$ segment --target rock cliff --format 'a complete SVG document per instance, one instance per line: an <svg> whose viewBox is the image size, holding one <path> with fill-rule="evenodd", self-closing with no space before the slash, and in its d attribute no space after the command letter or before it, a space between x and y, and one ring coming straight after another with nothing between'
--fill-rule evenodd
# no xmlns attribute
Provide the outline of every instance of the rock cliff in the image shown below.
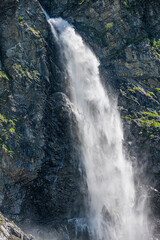
<svg viewBox="0 0 160 240"><path fill-rule="evenodd" d="M159 59L160 43L159 20L158 12L160 8L160 4L156 1L117 0L93 1L62 1L60 4L54 1L40 1L50 15L54 17L61 16L68 19L83 36L86 41L91 47L99 58L101 63L102 73L106 76L103 80L107 86L109 83L118 95L118 102L125 125L129 124L133 136L135 136L135 141L140 140L137 145L142 144L141 158L148 158L148 162L153 166L150 169L151 174L158 174L159 158L158 160L159 142L159 130L160 124L159 107L160 85L159 78L160 64Z"/></svg>
<svg viewBox="0 0 160 240"><path fill-rule="evenodd" d="M53 17L62 17L74 25L77 30L99 58L101 65L100 69L104 85L112 92L111 97L118 96L118 105L122 116L125 133L125 143L133 160L138 159L139 177L146 175L150 185L160 191L160 164L159 160L160 148L160 139L159 135L160 127L160 51L160 3L155 0L81 0L72 1L64 0L60 2L54 0L0 0L0 130L0 210L8 217L24 225L51 223L56 227L60 223L66 223L66 219L71 219L76 217L84 218L83 203L84 186L79 184L82 178L78 145L78 140L75 129L76 123L69 97L69 87L66 75L60 63L59 50L55 43L41 6ZM160 210L157 206L160 194L155 194L150 191L153 198L153 209L157 214ZM72 220L70 228L74 225Z"/></svg>
<svg viewBox="0 0 160 240"><path fill-rule="evenodd" d="M159 25L160 19L158 13L160 9L160 3L153 0L109 0L89 1L85 0L81 1L63 1L59 3L56 1L42 1L41 3L48 12L50 16L56 17L60 16L66 19L75 26L76 30L80 32L87 44L89 44L99 58L101 65L102 79L107 88L111 87L110 91L118 96L118 104L123 121L125 142L135 165L139 170L139 177L145 184L149 184L154 187L159 191L160 187L159 176L160 172L159 163L160 139L159 135L160 131L160 80L159 76L160 70L160 29ZM159 211L156 207L156 213Z"/></svg>
<svg viewBox="0 0 160 240"><path fill-rule="evenodd" d="M27 1L1 1L0 34L0 48L1 58L0 81L1 85L0 96L1 107L0 114L0 131L1 137L0 142L1 146L0 157L0 207L5 215L18 222L29 224L31 220L45 222L45 218L59 221L71 215L74 211L74 202L78 202L79 190L79 170L78 152L76 145L76 135L74 130L75 122L68 97L65 93L65 76L58 63L58 49L54 46L54 42L49 39L48 35L51 36L49 26L41 7L38 1Z"/></svg>

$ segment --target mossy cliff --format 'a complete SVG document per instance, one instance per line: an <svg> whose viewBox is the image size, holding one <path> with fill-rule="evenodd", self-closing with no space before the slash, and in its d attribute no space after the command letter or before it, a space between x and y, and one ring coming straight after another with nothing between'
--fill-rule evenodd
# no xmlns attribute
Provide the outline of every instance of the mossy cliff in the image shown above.
<svg viewBox="0 0 160 240"><path fill-rule="evenodd" d="M125 143L129 143L128 149L134 160L135 156L138 160L139 167L144 166L142 175L145 174L151 179L153 186L160 190L160 183L159 179L160 169L159 155L160 147L160 123L159 119L160 111L160 33L159 29L160 17L159 18L160 2L153 0L110 0L98 1L94 0L86 1L62 1L58 5L56 1L39 0L51 16L55 17L60 16L66 19L74 25L99 58L101 63L101 70L103 82L107 87L112 86L112 91L118 95L118 103L122 118L125 132Z"/></svg>
<svg viewBox="0 0 160 240"><path fill-rule="evenodd" d="M4 214L17 222L25 224L52 222L59 229L59 223L66 223L67 219L73 219L75 215L83 219L83 197L85 193L84 186L79 184L82 177L80 170L80 158L77 146L79 144L75 129L76 123L69 97L68 83L59 60L59 53L41 6L47 11L50 16L56 17L60 16L72 23L87 43L94 51L101 63L100 70L104 86L109 89L111 97L118 96L118 105L123 121L125 141L133 161L136 157L138 161L138 167L145 166L140 174L150 180L150 185L160 191L160 163L159 159L160 149L160 27L160 2L153 0L67 0L58 2L54 0L0 0L0 130L0 209ZM151 192L153 199L153 208L157 214L160 214L158 203L159 195Z"/></svg>

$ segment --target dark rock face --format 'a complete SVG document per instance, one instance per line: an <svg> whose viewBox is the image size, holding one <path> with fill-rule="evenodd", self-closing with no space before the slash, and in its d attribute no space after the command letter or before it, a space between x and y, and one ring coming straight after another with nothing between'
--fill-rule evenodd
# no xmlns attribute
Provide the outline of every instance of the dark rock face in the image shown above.
<svg viewBox="0 0 160 240"><path fill-rule="evenodd" d="M51 16L57 17L62 16L66 11L67 15L70 10L71 12L72 14L74 10L79 6L81 1L77 0L63 0L60 2L59 2L55 0L47 1L49 0L41 0L39 1L44 8L48 13Z"/></svg>
<svg viewBox="0 0 160 240"><path fill-rule="evenodd" d="M2 93L2 97L6 91L6 97L3 105L1 103L1 114L2 112L1 124L5 131L5 135L2 142L1 161L1 173L3 177L3 180L1 184L1 206L3 211L15 216L20 216L22 200L25 194L21 186L29 183L37 177L37 173L40 168L45 155L43 148L45 144L44 135L44 125L43 121L46 95L44 91L47 82L49 78L49 74L46 64L46 46L45 39L47 36L47 23L38 2L13 1L12 3L4 4L1 9L0 40L2 65L1 78L5 83L5 87ZM37 16L42 15L39 19L39 23L33 20L37 10ZM42 32L39 31L39 25L42 25Z"/></svg>
<svg viewBox="0 0 160 240"><path fill-rule="evenodd" d="M126 144L132 157L138 159L138 167L145 166L139 173L139 177L145 173L150 179L150 184L160 190L160 183L159 179L160 169L159 161L160 145L159 133L160 125L159 101L160 95L160 18L159 14L160 8L158 1L140 0L89 0L77 1L33 0L0 0L0 130L0 208L4 214L18 222L26 224L50 222L60 232L67 228L73 238L74 221L68 225L68 219L76 217L83 219L84 215L83 202L84 186L81 182L83 178L81 171L79 148L80 143L76 131L76 121L69 98L69 85L61 61L58 48L55 43L41 6L52 16L56 17L61 16L71 22L87 43L94 51L100 60L102 77L105 86L112 86L111 98L114 91L118 96L118 103L121 113L125 132ZM153 198L153 211L157 211L155 206L159 201L159 195L150 193ZM64 223L61 231L59 223ZM87 240L87 229L84 234Z"/></svg>
<svg viewBox="0 0 160 240"><path fill-rule="evenodd" d="M18 222L28 225L32 223L42 223L47 221L62 221L67 218L72 218L76 211L77 215L81 213L81 206L83 201L80 186L80 164L77 144L78 140L75 129L76 123L71 104L67 95L67 90L64 77L65 75L60 67L58 56L58 50L54 44L46 18L38 1L26 1L0 1L1 6L0 13L0 51L1 55L0 70L0 82L1 86L0 93L0 133L2 137L0 141L1 146L0 157L0 208L5 215Z"/></svg>
<svg viewBox="0 0 160 240"><path fill-rule="evenodd" d="M160 150L160 100L160 31L160 18L158 13L160 10L160 3L154 0L150 1L125 0L83 1L62 1L58 3L54 0L50 1L41 0L41 3L51 16L55 17L60 16L66 19L75 26L76 30L80 32L87 44L89 44L99 58L101 63L101 67L102 77L104 84L112 86L113 91L118 95L118 103L123 121L125 141L129 152L138 171L138 176L144 184L149 184L160 191L160 180L159 182L160 168L159 156ZM155 206L159 201L159 195L150 193L154 213L158 213ZM134 159L138 159L138 163Z"/></svg>
<svg viewBox="0 0 160 240"><path fill-rule="evenodd" d="M159 55L160 51L160 35L159 26L160 18L158 12L160 9L160 4L156 1L140 1L132 0L128 1L118 0L108 1L110 0L100 1L81 1L77 2L61 1L58 6L55 1L44 1L41 2L51 16L56 16L60 15L65 18L74 25L94 51L101 61L102 74L108 73L108 77L102 79L106 85L110 84L115 90L118 95L118 102L122 117L124 120L124 129L126 129L127 142L134 142L138 147L140 144L140 150L137 149L138 159L145 159L145 162L149 164L148 170L150 175L156 179L159 172L158 168L159 164L158 152L159 150L159 137L160 121L159 110L160 104L159 100L160 94L160 83L159 79L160 69L160 59ZM127 133L130 128L131 136Z"/></svg>

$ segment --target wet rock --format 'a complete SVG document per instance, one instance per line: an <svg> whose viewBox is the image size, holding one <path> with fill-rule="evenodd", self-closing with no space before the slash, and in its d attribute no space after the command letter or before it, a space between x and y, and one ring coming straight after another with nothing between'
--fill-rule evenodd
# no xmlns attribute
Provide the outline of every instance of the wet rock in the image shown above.
<svg viewBox="0 0 160 240"><path fill-rule="evenodd" d="M37 177L38 168L40 168L45 155L43 148L45 143L44 136L44 126L43 122L46 94L43 92L49 78L49 74L47 66L47 52L46 48L47 28L47 22L38 1L7 1L3 2L1 9L0 26L0 41L1 59L2 61L0 79L2 85L1 92L1 98L3 105L1 103L1 126L2 132L5 132L1 141L0 166L2 172L3 180L1 183L1 190L2 196L1 208L5 213L9 208L10 215L14 214L18 216L21 210L22 199L22 195L24 196L24 191L19 192L22 185L27 184ZM16 206L11 207L14 200Z"/></svg>
<svg viewBox="0 0 160 240"><path fill-rule="evenodd" d="M0 209L10 217L25 224L42 223L56 221L60 223L76 216L84 218L83 196L85 192L85 186L81 183L83 175L79 151L80 142L76 133L76 122L73 107L70 101L70 88L60 60L58 48L52 36L43 11L38 1L0 0L0 125L1 145L0 156ZM133 161L137 157L139 166L145 165L145 171L139 171L142 179L144 172L151 179L151 183L156 182L157 189L160 190L159 179L160 170L159 165L159 157L160 145L159 130L160 80L159 76L160 70L159 47L159 3L155 1L139 1L135 0L125 1L116 0L72 1L65 0L60 2L54 1L40 0L41 4L50 15L56 17L61 16L71 22L98 57L101 63L100 69L104 86L112 86L111 96L114 100L112 92L118 94L118 104L122 116L125 133L125 141ZM74 227L70 226L72 238L74 238Z"/></svg>
<svg viewBox="0 0 160 240"><path fill-rule="evenodd" d="M111 85L114 90L118 96L118 103L124 123L126 142L133 142L132 146L140 146L140 148L135 147L131 154L133 157L137 157L140 164L145 161L148 166L147 171L150 176L157 179L154 168L158 171L157 164L159 165L159 160L156 147L159 142L159 117L154 117L154 111L159 116L159 108L160 104L159 99L160 80L159 76L160 72L159 43L159 26L160 18L157 12L160 8L160 4L155 1L136 1L138 0L124 1L117 0L111 1L107 0L103 1L81 1L73 3L68 1L62 2L57 6L55 0L49 1L40 1L51 16L57 17L59 15L65 18L74 25L99 58L101 63L101 70L104 77L102 77L103 81L106 86ZM148 149L145 149L144 142L148 143ZM149 163L152 162L152 167ZM137 155L135 153L137 149ZM142 161L142 159L147 159Z"/></svg>
<svg viewBox="0 0 160 240"><path fill-rule="evenodd" d="M155 1L132 0L124 1L119 0L89 1L69 2L71 1L62 1L57 4L55 0L50 1L40 0L41 3L51 16L55 17L60 16L66 19L75 26L76 30L81 34L86 42L93 50L100 60L101 65L100 70L102 74L102 78L104 85L108 88L110 84L112 88L110 96L114 99L113 94L118 95L118 105L122 117L125 134L125 146L128 150L134 166L138 167L139 171L138 176L144 184L149 183L160 191L160 183L159 178L160 170L159 166L160 120L159 112L160 106L160 80L159 76L160 72L160 50L159 45L160 33L159 29L160 17L158 13L160 6L159 2Z"/></svg>
<svg viewBox="0 0 160 240"><path fill-rule="evenodd" d="M79 151L77 145L78 139L76 133L76 122L72 107L68 97L69 95L69 89L65 74L61 67L58 49L51 34L49 25L38 1L11 1L0 1L1 6L0 13L0 51L1 55L0 70L0 133L1 137L0 142L0 208L6 216L24 225L32 225L33 222L38 224L48 222L55 220L61 221L76 214L79 215L82 209L83 200L80 183L81 174L80 170Z"/></svg>

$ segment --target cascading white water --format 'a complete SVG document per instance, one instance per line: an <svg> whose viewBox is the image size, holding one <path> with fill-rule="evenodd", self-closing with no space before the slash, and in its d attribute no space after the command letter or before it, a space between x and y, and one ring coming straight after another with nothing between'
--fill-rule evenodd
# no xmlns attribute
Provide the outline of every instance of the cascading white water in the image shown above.
<svg viewBox="0 0 160 240"><path fill-rule="evenodd" d="M146 195L142 196L141 200L137 203L131 162L127 161L123 152L123 133L119 113L115 105L111 103L104 88L101 83L99 73L99 63L96 57L93 53L84 43L81 37L77 34L72 26L60 18L48 20L51 26L55 38L61 47L61 51L65 60L65 65L72 88L72 101L75 107L75 113L77 118L80 138L81 142L82 155L84 159L84 164L86 172L86 179L88 187L89 196L88 205L88 219L91 232L91 238L98 240L147 240L151 238L148 228L147 214L145 207L145 203Z"/></svg>

